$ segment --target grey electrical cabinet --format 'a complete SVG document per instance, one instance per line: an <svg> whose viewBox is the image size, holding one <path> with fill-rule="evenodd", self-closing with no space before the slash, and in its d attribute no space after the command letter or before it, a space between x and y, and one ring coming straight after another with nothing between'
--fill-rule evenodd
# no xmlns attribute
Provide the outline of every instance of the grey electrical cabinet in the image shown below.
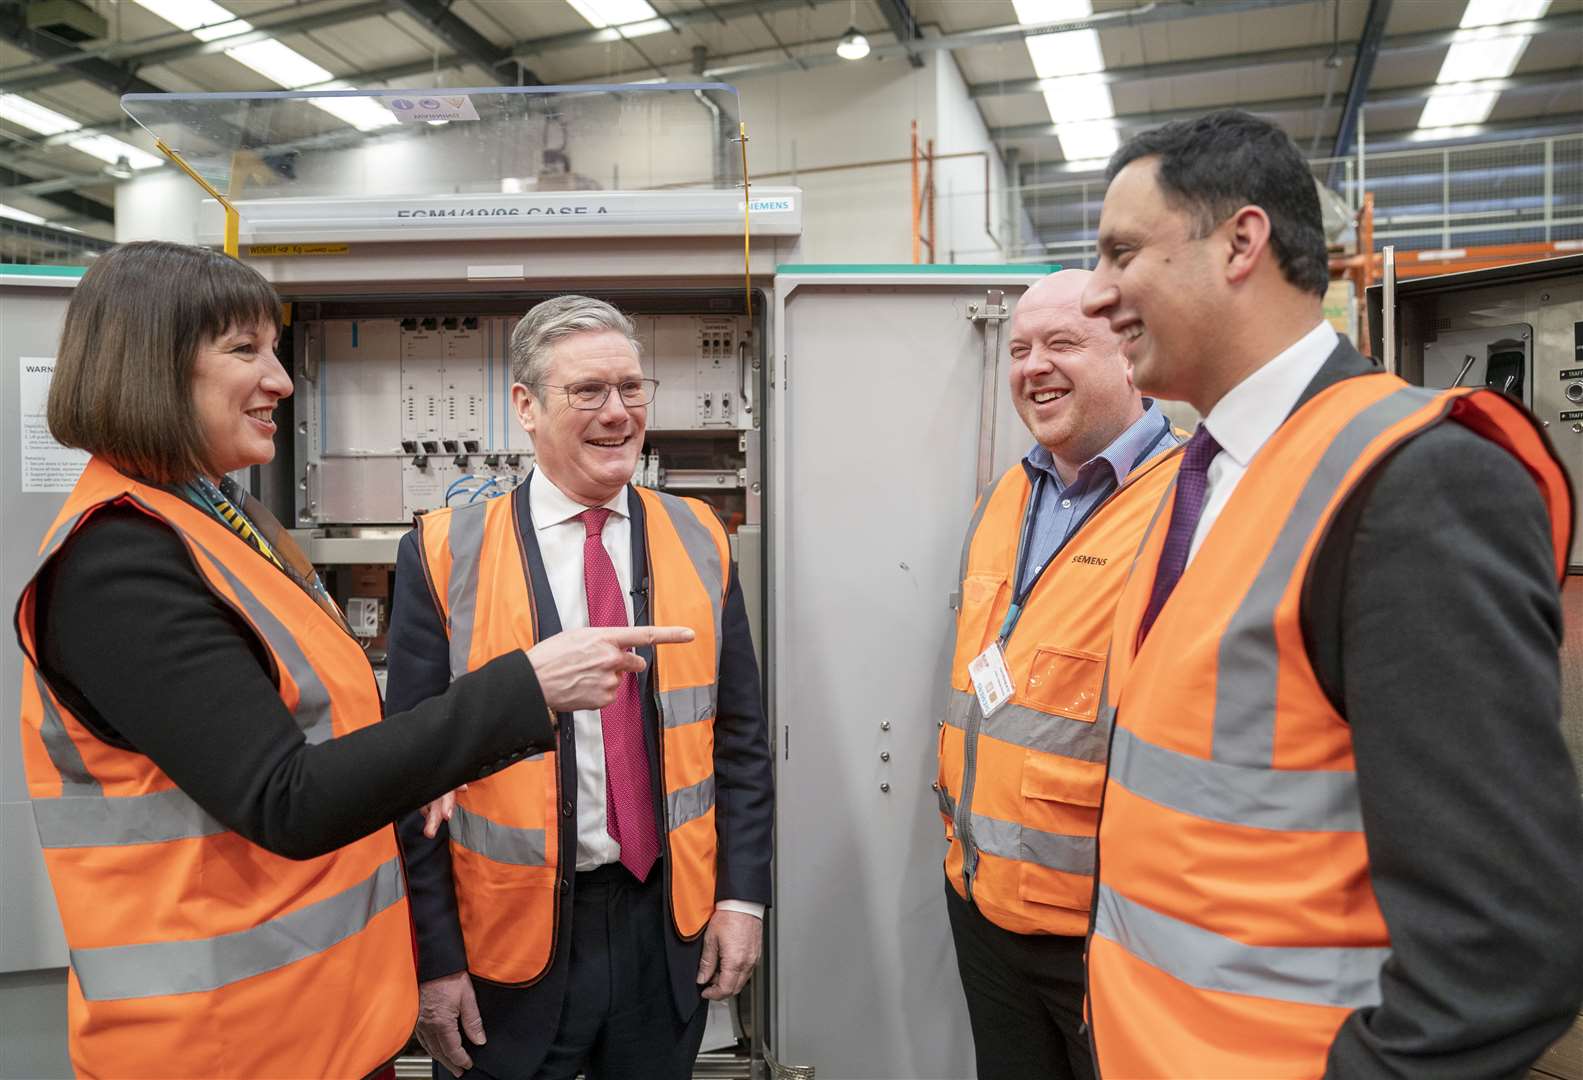
<svg viewBox="0 0 1583 1080"><path fill-rule="evenodd" d="M973 1075L972 1041L943 900L945 839L932 784L953 628L948 598L958 586L960 549L978 486L982 390L989 388L995 408L984 466L997 476L1026 452L1031 442L1008 401L1008 321L985 320L998 292L1003 315L1047 268L904 267L780 268L777 273L768 447L770 503L766 511L770 608L769 691L778 767L773 1048L782 1065L813 1065L820 1080L920 1080ZM994 370L985 378L986 336Z"/></svg>
<svg viewBox="0 0 1583 1080"><path fill-rule="evenodd" d="M53 894L46 875L22 767L18 713L22 656L13 644L0 652L0 865L0 1077L63 1077L71 1075L66 1050L66 947ZM39 437L37 392L43 384L37 371L54 363L65 312L82 271L55 267L0 267L0 506L0 596L4 597L7 640L15 641L9 624L16 599L36 568L38 546L66 498L66 491L33 489L70 485L65 473L44 480L23 463L23 447Z"/></svg>

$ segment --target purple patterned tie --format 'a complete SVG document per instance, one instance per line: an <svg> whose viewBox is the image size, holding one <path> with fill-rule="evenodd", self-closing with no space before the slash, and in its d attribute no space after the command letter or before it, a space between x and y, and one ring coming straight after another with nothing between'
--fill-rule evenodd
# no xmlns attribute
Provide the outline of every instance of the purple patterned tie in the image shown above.
<svg viewBox="0 0 1583 1080"><path fill-rule="evenodd" d="M636 675L628 673L623 676L614 701L601 711L606 777L606 831L620 846L620 860L639 881L645 880L659 854L652 796L652 789ZM601 540L601 531L611 512L608 508L594 508L579 514L585 526L584 577L590 627L625 627L629 623L615 567Z"/></svg>
<svg viewBox="0 0 1583 1080"><path fill-rule="evenodd" d="M1136 644L1140 647L1181 576L1187 562L1192 540L1202 515L1207 485L1207 469L1221 448L1205 426L1201 424L1186 446L1177 479L1169 528L1164 542L1149 601L1140 626Z"/></svg>

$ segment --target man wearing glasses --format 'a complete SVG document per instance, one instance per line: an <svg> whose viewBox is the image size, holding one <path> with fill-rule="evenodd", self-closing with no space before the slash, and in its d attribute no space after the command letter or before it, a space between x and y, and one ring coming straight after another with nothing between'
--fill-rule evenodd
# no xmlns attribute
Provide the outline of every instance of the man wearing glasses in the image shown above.
<svg viewBox="0 0 1583 1080"><path fill-rule="evenodd" d="M513 405L535 448L536 467L511 496L428 513L400 544L389 645L388 707L395 711L442 691L451 679L504 653L578 626L677 625L694 629L692 642L640 650L646 670L624 676L612 706L557 716L558 752L499 764L458 793L454 815L429 839L417 814L401 829L419 951L420 1041L450 1074L503 1078L689 1078L707 1016L699 997L721 1000L739 991L760 956L763 911L770 898L772 767L745 607L724 530L705 503L632 486L656 381L644 378L631 320L602 300L565 295L534 307L512 334Z"/></svg>

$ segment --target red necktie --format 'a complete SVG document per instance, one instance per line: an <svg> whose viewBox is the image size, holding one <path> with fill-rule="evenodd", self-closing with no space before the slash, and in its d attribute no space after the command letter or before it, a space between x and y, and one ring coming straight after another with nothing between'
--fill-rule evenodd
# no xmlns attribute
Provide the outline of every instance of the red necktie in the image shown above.
<svg viewBox="0 0 1583 1080"><path fill-rule="evenodd" d="M636 675L624 674L614 701L601 711L606 777L606 813L608 834L620 844L620 860L639 881L645 880L659 854L652 797L652 786ZM590 627L626 627L628 620L618 578L612 561L601 541L601 531L611 512L608 508L594 508L579 514L585 526L584 577Z"/></svg>

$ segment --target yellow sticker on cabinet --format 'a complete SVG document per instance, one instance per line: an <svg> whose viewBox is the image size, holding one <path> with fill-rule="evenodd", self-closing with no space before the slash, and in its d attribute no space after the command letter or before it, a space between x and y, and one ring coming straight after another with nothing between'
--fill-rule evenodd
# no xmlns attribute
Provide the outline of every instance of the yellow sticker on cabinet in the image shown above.
<svg viewBox="0 0 1583 1080"><path fill-rule="evenodd" d="M307 256L342 255L347 254L350 249L350 244L255 244L247 246L247 254L251 257Z"/></svg>

